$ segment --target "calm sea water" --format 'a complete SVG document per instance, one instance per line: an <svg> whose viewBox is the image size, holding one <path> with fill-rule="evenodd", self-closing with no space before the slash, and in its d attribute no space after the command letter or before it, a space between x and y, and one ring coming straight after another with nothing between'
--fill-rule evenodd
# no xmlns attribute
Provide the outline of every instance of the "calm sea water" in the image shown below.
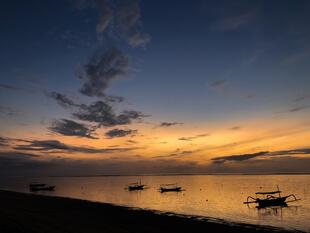
<svg viewBox="0 0 310 233"><path fill-rule="evenodd" d="M55 192L41 192L41 194L62 196L115 204L120 205L172 212L182 214L204 216L237 222L276 226L291 229L296 229L310 232L310 175L198 175L192 176L147 176L139 177L135 176L105 177L60 177L38 178L18 178L0 179L0 188L25 192L29 192L28 188L28 184L32 182L42 182L57 186ZM301 201L289 203L288 207L279 207L267 208L258 210L254 205L249 207L243 204L248 195L254 195L258 191L268 191L276 189L276 185L279 185L284 195L294 193L297 197L302 199ZM186 190L179 193L160 193L158 190L159 185L163 183L174 183L177 182ZM148 189L141 191L128 191L124 189L125 185L139 180L148 185Z"/></svg>

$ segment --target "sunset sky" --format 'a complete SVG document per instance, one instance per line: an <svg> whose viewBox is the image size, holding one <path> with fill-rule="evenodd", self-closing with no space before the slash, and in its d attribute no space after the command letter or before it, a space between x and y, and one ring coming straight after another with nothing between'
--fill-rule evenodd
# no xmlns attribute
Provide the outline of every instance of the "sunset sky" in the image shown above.
<svg viewBox="0 0 310 233"><path fill-rule="evenodd" d="M283 172L310 172L310 1L305 0L293 1L266 1L144 0L90 0L26 1L8 0L2 2L0 13L0 175L76 175L127 174L200 173L260 173Z"/></svg>

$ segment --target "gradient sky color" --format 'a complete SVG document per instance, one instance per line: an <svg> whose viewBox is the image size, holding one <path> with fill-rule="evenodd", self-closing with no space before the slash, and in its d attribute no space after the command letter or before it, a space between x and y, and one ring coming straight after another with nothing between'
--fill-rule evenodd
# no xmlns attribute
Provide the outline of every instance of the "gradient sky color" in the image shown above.
<svg viewBox="0 0 310 233"><path fill-rule="evenodd" d="M3 1L1 9L0 72L0 173L6 175L43 174L64 175L99 174L226 173L310 172L310 119L310 87L309 68L310 56L309 1L185 1L110 0L26 1Z"/></svg>

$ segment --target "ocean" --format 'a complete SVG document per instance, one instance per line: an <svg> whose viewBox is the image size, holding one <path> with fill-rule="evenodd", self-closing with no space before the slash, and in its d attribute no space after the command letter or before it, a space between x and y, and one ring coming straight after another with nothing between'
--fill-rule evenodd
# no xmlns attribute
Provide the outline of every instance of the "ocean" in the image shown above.
<svg viewBox="0 0 310 233"><path fill-rule="evenodd" d="M44 177L28 178L20 177L0 178L0 189L4 189L23 192L29 192L28 184L36 182L45 183L56 186L55 192L35 192L39 194L61 196L132 207L136 207L166 212L196 216L207 217L214 219L245 223L273 226L310 232L310 175L183 175L175 176L107 176L85 177ZM295 194L301 201L288 203L288 207L274 207L257 209L254 204L250 205L242 204L246 200L248 196L255 196L255 192L270 191L277 190L277 184L284 195ZM158 189L160 185L167 183L178 183L185 191L174 193L160 193ZM147 189L140 191L129 191L125 188L127 184L139 181L147 185Z"/></svg>

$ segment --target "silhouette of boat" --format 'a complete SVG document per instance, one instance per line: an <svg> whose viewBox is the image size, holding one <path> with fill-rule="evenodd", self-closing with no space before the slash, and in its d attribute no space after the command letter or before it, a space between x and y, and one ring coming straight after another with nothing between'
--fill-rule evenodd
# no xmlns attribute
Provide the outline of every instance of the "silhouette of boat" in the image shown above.
<svg viewBox="0 0 310 233"><path fill-rule="evenodd" d="M283 191L280 191L278 185L277 187L278 191L262 192L256 192L256 197L249 196L248 195L246 203L245 201L244 204L251 204L255 203L257 204L257 208L263 208L273 206L287 206L288 201L289 202L292 202L300 200L299 198L298 200L294 194L292 194L285 196L281 196L281 192ZM273 196L276 194L278 194L278 196Z"/></svg>
<svg viewBox="0 0 310 233"><path fill-rule="evenodd" d="M141 181L139 182L132 183L128 185L127 184L127 188L129 191L142 190L144 189L146 185L142 184L141 185Z"/></svg>
<svg viewBox="0 0 310 233"><path fill-rule="evenodd" d="M182 191L182 187L180 185L179 187L177 183L172 183L174 184L161 184L159 190L161 193L166 192L178 192Z"/></svg>
<svg viewBox="0 0 310 233"><path fill-rule="evenodd" d="M54 191L56 186L50 186L46 184L40 183L36 184L29 184L29 187L30 191L34 192L37 191Z"/></svg>

